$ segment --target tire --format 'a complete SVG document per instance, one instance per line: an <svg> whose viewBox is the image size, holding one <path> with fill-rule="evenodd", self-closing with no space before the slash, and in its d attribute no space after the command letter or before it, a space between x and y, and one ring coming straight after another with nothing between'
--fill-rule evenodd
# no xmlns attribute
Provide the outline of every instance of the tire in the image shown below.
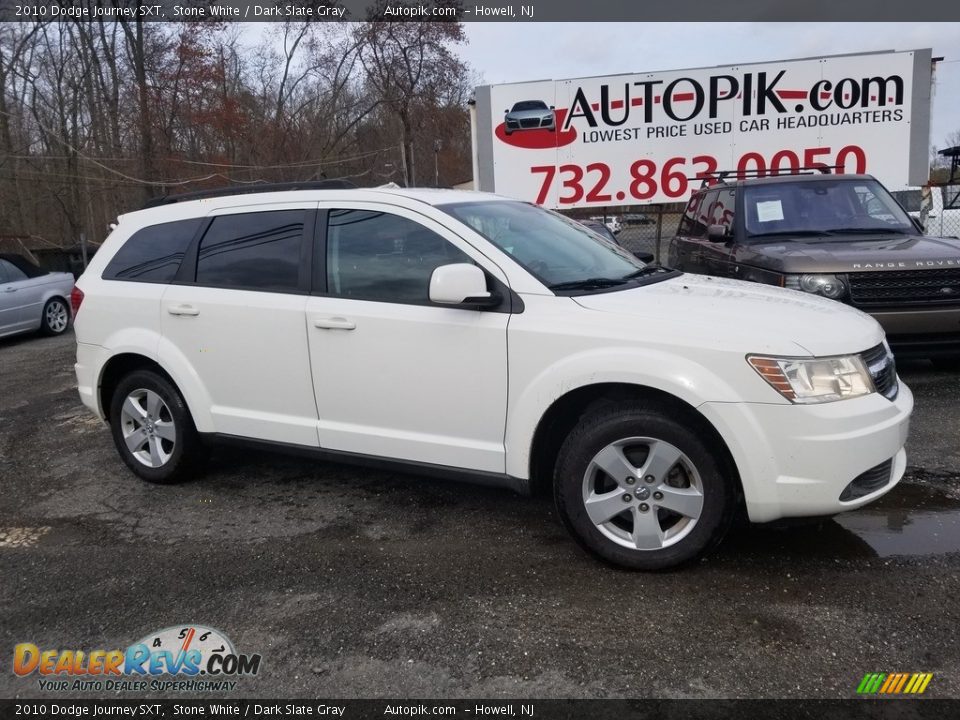
<svg viewBox="0 0 960 720"><path fill-rule="evenodd" d="M41 325L40 330L42 334L49 336L59 335L65 332L69 326L70 318L70 310L67 303L63 298L55 297L48 300L44 306L41 319Z"/></svg>
<svg viewBox="0 0 960 720"><path fill-rule="evenodd" d="M555 466L554 489L557 509L568 530L585 550L607 562L626 569L654 571L675 567L699 557L720 542L736 516L737 500L735 480L726 476L720 454L704 437L696 422L684 422L685 417L670 405L603 401L596 404L585 413L563 443Z"/></svg>
<svg viewBox="0 0 960 720"><path fill-rule="evenodd" d="M188 409L180 393L170 381L158 373L147 370L137 370L123 377L115 388L110 405L110 424L114 442L123 461L138 477L151 483L170 484L183 481L193 477L206 455Z"/></svg>

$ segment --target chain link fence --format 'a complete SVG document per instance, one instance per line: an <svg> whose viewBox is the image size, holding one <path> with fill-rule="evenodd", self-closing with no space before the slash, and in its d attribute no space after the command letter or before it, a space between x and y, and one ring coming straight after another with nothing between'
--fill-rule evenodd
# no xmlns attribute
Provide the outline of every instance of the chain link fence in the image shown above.
<svg viewBox="0 0 960 720"><path fill-rule="evenodd" d="M910 215L920 221L927 235L942 237L960 238L960 185L934 185L920 188L896 191L892 194Z"/></svg>
<svg viewBox="0 0 960 720"><path fill-rule="evenodd" d="M667 254L669 242L676 232L684 206L681 202L657 205L647 205L635 210L619 208L609 210L605 213L593 209L589 215L583 213L571 214L575 219L581 220L589 218L606 222L616 219L620 225L620 231L616 235L618 243L631 252L647 252L656 256L659 248L661 261L665 260Z"/></svg>

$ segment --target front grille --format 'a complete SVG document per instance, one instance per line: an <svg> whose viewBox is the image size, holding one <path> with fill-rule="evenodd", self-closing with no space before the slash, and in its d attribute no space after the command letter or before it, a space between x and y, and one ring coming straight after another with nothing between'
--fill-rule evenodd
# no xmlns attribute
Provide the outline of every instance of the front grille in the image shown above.
<svg viewBox="0 0 960 720"><path fill-rule="evenodd" d="M886 306L944 304L949 305L960 304L960 268L929 269L849 274L850 292L851 301L853 305L864 308Z"/></svg>
<svg viewBox="0 0 960 720"><path fill-rule="evenodd" d="M899 389L894 358L885 345L882 343L860 354L867 368L876 389L878 393L891 400L897 397Z"/></svg>
<svg viewBox="0 0 960 720"><path fill-rule="evenodd" d="M532 119L520 119L520 126L523 128L535 128L539 127L540 121L537 117Z"/></svg>
<svg viewBox="0 0 960 720"><path fill-rule="evenodd" d="M844 489L839 498L840 501L845 502L854 500L867 495L885 486L890 480L891 476L893 459L891 458L859 475Z"/></svg>

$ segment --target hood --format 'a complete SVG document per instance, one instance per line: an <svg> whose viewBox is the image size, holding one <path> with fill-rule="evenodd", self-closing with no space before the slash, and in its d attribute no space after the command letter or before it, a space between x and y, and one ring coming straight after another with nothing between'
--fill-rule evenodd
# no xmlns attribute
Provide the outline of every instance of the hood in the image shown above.
<svg viewBox="0 0 960 720"><path fill-rule="evenodd" d="M685 274L664 281L627 290L573 297L578 304L592 310L634 317L624 326L635 328L654 340L671 338L681 342L749 353L768 353L825 356L860 352L875 346L883 340L884 334L878 323L866 314L841 303L805 293L754 283L709 276Z"/></svg>
<svg viewBox="0 0 960 720"><path fill-rule="evenodd" d="M832 273L890 271L932 268L960 268L960 240L913 235L864 235L827 236L786 240L779 237L776 241L738 244L734 250L735 262L785 273Z"/></svg>

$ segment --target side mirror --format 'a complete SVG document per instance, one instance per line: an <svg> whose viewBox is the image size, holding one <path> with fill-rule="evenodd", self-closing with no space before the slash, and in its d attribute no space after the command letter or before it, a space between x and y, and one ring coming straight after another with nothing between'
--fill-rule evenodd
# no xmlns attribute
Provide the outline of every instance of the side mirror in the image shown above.
<svg viewBox="0 0 960 720"><path fill-rule="evenodd" d="M467 263L457 263L437 267L432 273L429 288L429 299L434 303L459 306L490 307L500 302L500 297L488 291L484 271L475 265Z"/></svg>
<svg viewBox="0 0 960 720"><path fill-rule="evenodd" d="M509 109L505 109L504 112L504 114L508 114L510 111Z"/></svg>
<svg viewBox="0 0 960 720"><path fill-rule="evenodd" d="M555 110L555 106L551 105L549 107L550 110Z"/></svg>
<svg viewBox="0 0 960 720"><path fill-rule="evenodd" d="M635 257L643 262L648 264L654 262L654 255L651 253L637 251L633 253Z"/></svg>
<svg viewBox="0 0 960 720"><path fill-rule="evenodd" d="M731 239L728 234L727 229L724 225L716 224L712 224L708 226L707 235L708 240L712 242L726 242Z"/></svg>

